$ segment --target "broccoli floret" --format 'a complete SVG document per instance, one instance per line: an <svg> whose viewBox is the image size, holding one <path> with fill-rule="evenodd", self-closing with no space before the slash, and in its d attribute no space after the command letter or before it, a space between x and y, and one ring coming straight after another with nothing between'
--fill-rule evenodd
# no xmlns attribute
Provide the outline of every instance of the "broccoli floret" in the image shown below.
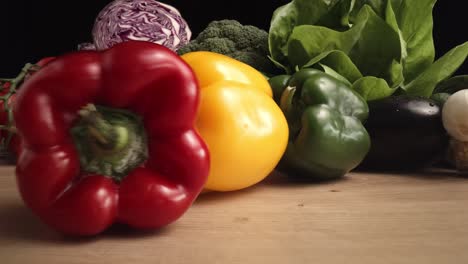
<svg viewBox="0 0 468 264"><path fill-rule="evenodd" d="M197 51L201 50L206 51L212 51L218 53L224 54L228 54L236 50L236 44L231 40L224 38L215 37L209 38L201 42L194 40L189 43L181 48L176 52L180 55L193 51Z"/></svg>
<svg viewBox="0 0 468 264"><path fill-rule="evenodd" d="M252 25L243 25L238 21L230 19L224 19L210 22L204 30L198 34L196 38L191 40L188 44L178 49L177 52L180 55L194 51L209 51L223 54L243 62L264 73L273 73L279 70L268 58L269 53L268 44L268 32Z"/></svg>

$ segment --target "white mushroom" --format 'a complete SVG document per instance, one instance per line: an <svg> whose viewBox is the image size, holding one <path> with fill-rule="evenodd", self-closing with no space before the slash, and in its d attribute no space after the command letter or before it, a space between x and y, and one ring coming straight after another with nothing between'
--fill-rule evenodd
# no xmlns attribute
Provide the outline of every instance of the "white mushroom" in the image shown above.
<svg viewBox="0 0 468 264"><path fill-rule="evenodd" d="M445 103L442 110L442 119L444 127L448 134L450 135L449 160L454 163L456 168L461 171L468 171L468 89L464 89L452 94Z"/></svg>
<svg viewBox="0 0 468 264"><path fill-rule="evenodd" d="M464 89L457 92L450 96L445 103L442 112L443 124L447 132L452 137L460 141L464 142L468 142L468 89Z"/></svg>

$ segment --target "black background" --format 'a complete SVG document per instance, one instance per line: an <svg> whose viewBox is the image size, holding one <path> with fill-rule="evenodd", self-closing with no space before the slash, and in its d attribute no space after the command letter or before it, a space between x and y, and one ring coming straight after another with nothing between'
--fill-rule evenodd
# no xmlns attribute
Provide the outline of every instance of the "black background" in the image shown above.
<svg viewBox="0 0 468 264"><path fill-rule="evenodd" d="M0 77L13 77L26 62L34 62L45 56L55 56L76 49L77 44L91 40L91 31L96 15L110 0L60 0L1 0L0 7ZM195 36L200 31L212 20L231 18L239 20L241 23L255 25L261 28L268 29L272 12L279 6L289 2L289 0L247 0L225 1L166 0L161 1L176 7L187 21ZM468 40L467 11L462 7L463 1L438 0L434 9L434 38L436 49L436 58L441 56L450 49ZM468 64L466 61L456 74L468 74Z"/></svg>

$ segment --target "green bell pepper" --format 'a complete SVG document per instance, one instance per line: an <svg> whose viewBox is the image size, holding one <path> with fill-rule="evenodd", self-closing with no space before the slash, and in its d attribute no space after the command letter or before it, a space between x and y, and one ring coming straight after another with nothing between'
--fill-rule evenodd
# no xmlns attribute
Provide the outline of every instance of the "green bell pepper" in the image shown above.
<svg viewBox="0 0 468 264"><path fill-rule="evenodd" d="M315 69L307 68L301 70L290 76L281 75L270 78L269 82L274 92L274 99L279 105L288 121L290 133L288 146L281 160L278 165L277 169L292 176L303 176L316 180L326 180L340 178L360 164L370 149L370 138L363 124L368 116L369 110L366 101L345 83L324 72Z"/></svg>

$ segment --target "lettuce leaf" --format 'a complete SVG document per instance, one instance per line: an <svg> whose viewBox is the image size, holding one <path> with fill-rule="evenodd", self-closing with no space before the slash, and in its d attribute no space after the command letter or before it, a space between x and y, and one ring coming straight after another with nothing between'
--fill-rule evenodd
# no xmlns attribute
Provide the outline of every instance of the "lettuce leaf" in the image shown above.
<svg viewBox="0 0 468 264"><path fill-rule="evenodd" d="M438 83L450 77L461 65L466 59L468 55L468 41L463 44L459 45L452 49L430 66L415 79L407 85L403 87L407 94L416 95L427 97L431 96Z"/></svg>
<svg viewBox="0 0 468 264"><path fill-rule="evenodd" d="M270 23L269 36L269 50L271 55L271 59L279 66L288 70L295 69L287 64L288 50L287 45L289 37L296 26L305 25L321 25L326 27L347 26L346 17L351 5L352 0L294 0L289 3L278 8L274 12ZM341 25L343 18L346 25Z"/></svg>
<svg viewBox="0 0 468 264"><path fill-rule="evenodd" d="M449 78L466 60L468 49L467 43L458 46L436 61L433 37L433 21L432 12L437 0L355 0L292 0L289 4L279 7L273 14L269 33L270 59L290 73L304 67L320 67L346 78L361 95L370 100L392 95L397 90L403 93L429 97L440 82Z"/></svg>

